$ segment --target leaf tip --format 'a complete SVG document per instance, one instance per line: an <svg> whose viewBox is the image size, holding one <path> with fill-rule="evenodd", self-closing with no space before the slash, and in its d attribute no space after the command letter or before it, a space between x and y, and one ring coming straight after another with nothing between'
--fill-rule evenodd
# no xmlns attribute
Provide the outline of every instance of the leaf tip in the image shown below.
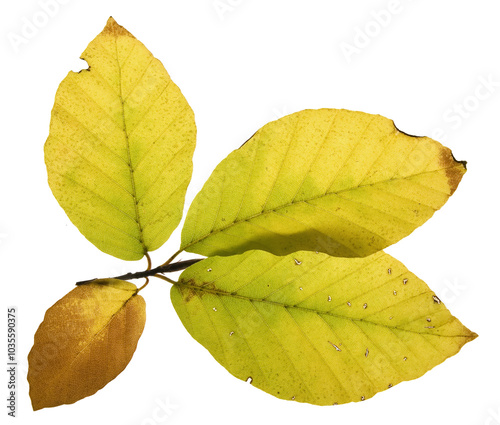
<svg viewBox="0 0 500 425"><path fill-rule="evenodd" d="M27 378L29 385L29 395L31 404L33 411L37 411L49 407L54 407L45 401L46 388L44 387L42 391L39 390L37 383L37 376L43 366L39 359L36 359L36 354L33 347L28 355L28 363L29 365Z"/></svg>
<svg viewBox="0 0 500 425"><path fill-rule="evenodd" d="M38 406L34 404L33 399L32 401L32 407L33 411L37 411L42 409L44 407L38 407Z"/></svg>
<svg viewBox="0 0 500 425"><path fill-rule="evenodd" d="M37 411L50 406L46 406L42 403L40 403L36 396L33 396L30 391L30 398L33 411Z"/></svg>
<svg viewBox="0 0 500 425"><path fill-rule="evenodd" d="M450 149L450 154L453 160L456 164L461 164L466 172L467 169L467 161L464 160L460 161L455 158L452 151Z"/></svg>
<svg viewBox="0 0 500 425"><path fill-rule="evenodd" d="M115 19L111 16L110 16L105 27L102 32L103 35L111 35L116 37L121 36L127 36L135 38L131 33L122 26L117 23Z"/></svg>
<svg viewBox="0 0 500 425"><path fill-rule="evenodd" d="M454 158L452 151L448 148L443 146L440 155L439 161L441 166L445 169L446 175L448 179L448 183L450 188L450 196L454 193L458 186L463 176L467 170L466 166L467 162L465 161L459 161Z"/></svg>

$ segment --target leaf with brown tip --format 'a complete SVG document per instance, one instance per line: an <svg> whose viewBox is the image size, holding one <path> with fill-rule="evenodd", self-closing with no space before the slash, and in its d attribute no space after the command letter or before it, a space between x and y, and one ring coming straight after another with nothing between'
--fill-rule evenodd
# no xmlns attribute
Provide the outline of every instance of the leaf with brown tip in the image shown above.
<svg viewBox="0 0 500 425"><path fill-rule="evenodd" d="M196 130L193 111L163 66L140 41L110 17L105 28L88 46L82 55L90 67L78 73L70 72L61 83L57 92L51 118L50 133L45 145L45 156L49 185L58 202L81 233L100 250L123 260L140 260L147 252L156 250L167 240L182 218L185 194L192 174L192 157L195 146Z"/></svg>
<svg viewBox="0 0 500 425"><path fill-rule="evenodd" d="M300 250L317 251L340 257L361 257L370 255L402 239L428 220L452 195L466 170L464 162L456 161L448 148L429 138L410 136L398 130L392 121L381 116L346 110L322 109L297 112L265 125L241 147L233 152L218 165L191 205L183 228L181 249L207 256L237 254L256 249L279 255L286 255Z"/></svg>

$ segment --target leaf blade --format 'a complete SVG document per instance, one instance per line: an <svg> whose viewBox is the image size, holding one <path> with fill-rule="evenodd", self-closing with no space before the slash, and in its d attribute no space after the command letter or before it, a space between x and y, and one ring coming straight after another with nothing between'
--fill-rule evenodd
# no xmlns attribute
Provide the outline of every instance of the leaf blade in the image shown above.
<svg viewBox="0 0 500 425"><path fill-rule="evenodd" d="M200 343L231 373L239 379L246 380L251 376L253 385L279 398L323 405L356 401L368 398L403 381L417 378L458 351L464 344L477 336L454 318L442 303L434 301L434 294L427 286L400 263L385 253L378 253L369 257L350 259L306 252L280 257L261 251L250 251L237 256L208 258L186 269L171 290L172 303L188 332Z"/></svg>
<svg viewBox="0 0 500 425"><path fill-rule="evenodd" d="M116 377L130 362L145 325L145 301L137 292L136 286L128 282L112 279L103 279L84 285L78 286L48 309L35 335L34 344L28 356L29 367L28 376L30 387L30 396L34 410L66 404L70 404L95 393Z"/></svg>
<svg viewBox="0 0 500 425"><path fill-rule="evenodd" d="M373 254L409 234L434 214L450 197L465 172L464 163L455 161L450 150L432 139L409 136L396 129L392 121L379 116L343 110L323 109L301 111L265 125L247 142L219 164L191 205L182 233L181 249L208 256L237 254L254 249L261 249L279 255L286 255L299 250L321 251L331 255L353 257Z"/></svg>
<svg viewBox="0 0 500 425"><path fill-rule="evenodd" d="M50 186L54 195L71 220L91 242L104 252L126 260L139 260L146 252L156 250L164 243L181 220L185 194L192 172L192 156L195 145L196 130L193 113L187 102L162 65L134 36L110 18L104 30L91 42L82 55L89 65L89 69L77 73L71 72L61 83L57 92L51 120L50 133L45 146L45 156Z"/></svg>

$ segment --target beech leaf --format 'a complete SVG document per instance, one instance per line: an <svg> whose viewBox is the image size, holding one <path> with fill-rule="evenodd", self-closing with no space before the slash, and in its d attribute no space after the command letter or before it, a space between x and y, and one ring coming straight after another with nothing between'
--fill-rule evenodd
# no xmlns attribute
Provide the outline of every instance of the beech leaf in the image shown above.
<svg viewBox="0 0 500 425"><path fill-rule="evenodd" d="M462 346L477 336L456 319L427 285L392 257L382 252L364 258L338 258L304 251L281 257L262 251L249 251L237 256L208 258L186 269L171 290L171 298L176 311L187 330L201 344L233 375L279 398L321 405L330 405L364 400L403 381L417 378L459 351Z"/></svg>
<svg viewBox="0 0 500 425"><path fill-rule="evenodd" d="M145 324L145 301L137 292L136 286L128 282L114 279L105 279L78 286L48 309L42 322L35 335L33 347L28 356L29 365L28 378L30 386L30 396L34 410L66 404L70 404L95 393L122 372L132 358Z"/></svg>
<svg viewBox="0 0 500 425"><path fill-rule="evenodd" d="M254 249L264 250L281 256L300 250L320 251L334 256L353 257L370 255L400 240L429 219L447 200L455 190L465 172L465 163L456 161L448 148L429 138L409 136L399 131L392 121L380 116L344 110L323 109L301 111L265 125L247 142L218 165L190 207L182 233L181 249L207 256L237 254Z"/></svg>
<svg viewBox="0 0 500 425"><path fill-rule="evenodd" d="M71 220L88 240L104 252L125 260L139 260L147 252L159 248L168 238L182 218L185 194L192 172L192 156L195 146L196 130L193 113L186 100L161 63L130 33L110 18L105 28L89 45L82 55L90 67L78 73L70 72L60 85L57 92L50 125L50 133L45 146L45 158L50 186L54 195Z"/></svg>

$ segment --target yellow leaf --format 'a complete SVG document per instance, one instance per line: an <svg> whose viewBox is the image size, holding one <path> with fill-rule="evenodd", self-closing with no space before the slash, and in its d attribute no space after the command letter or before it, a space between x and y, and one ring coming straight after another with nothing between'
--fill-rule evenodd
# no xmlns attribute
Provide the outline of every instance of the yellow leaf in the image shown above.
<svg viewBox="0 0 500 425"><path fill-rule="evenodd" d="M42 322L35 335L34 345L28 356L29 364L28 379L30 386L30 396L34 410L66 404L70 404L95 393L122 372L131 359L145 324L145 304L143 298L137 294L136 286L128 282L112 279L102 279L82 286L78 286L48 309Z"/></svg>
<svg viewBox="0 0 500 425"><path fill-rule="evenodd" d="M321 405L331 405L364 400L403 381L417 378L459 351L463 345L477 337L454 317L427 285L392 257L382 252L363 258L337 258L305 251L282 257L278 257L263 251L248 251L242 255L208 258L186 269L171 290L171 300L182 322L191 335L206 348L233 375L279 398ZM457 383L442 383L444 388Z"/></svg>
<svg viewBox="0 0 500 425"><path fill-rule="evenodd" d="M397 130L392 121L380 116L344 110L322 109L301 111L265 125L247 142L218 165L190 207L182 233L181 249L204 255L231 255L254 249L264 250L279 255L284 255L300 250L321 251L335 256L354 257L372 254L400 240L431 217L453 193L465 172L465 163L455 161L449 149L429 138L409 136Z"/></svg>
<svg viewBox="0 0 500 425"><path fill-rule="evenodd" d="M45 145L45 156L50 186L54 195L69 217L87 239L104 252L125 260L138 260L147 252L159 248L168 238L182 217L185 193L192 174L192 156L195 145L196 131L193 112L177 86L172 81L161 63L130 33L110 18L105 28L89 45L81 57L89 63L89 68L78 73L70 72L60 85L57 92L50 125L50 134Z"/></svg>

